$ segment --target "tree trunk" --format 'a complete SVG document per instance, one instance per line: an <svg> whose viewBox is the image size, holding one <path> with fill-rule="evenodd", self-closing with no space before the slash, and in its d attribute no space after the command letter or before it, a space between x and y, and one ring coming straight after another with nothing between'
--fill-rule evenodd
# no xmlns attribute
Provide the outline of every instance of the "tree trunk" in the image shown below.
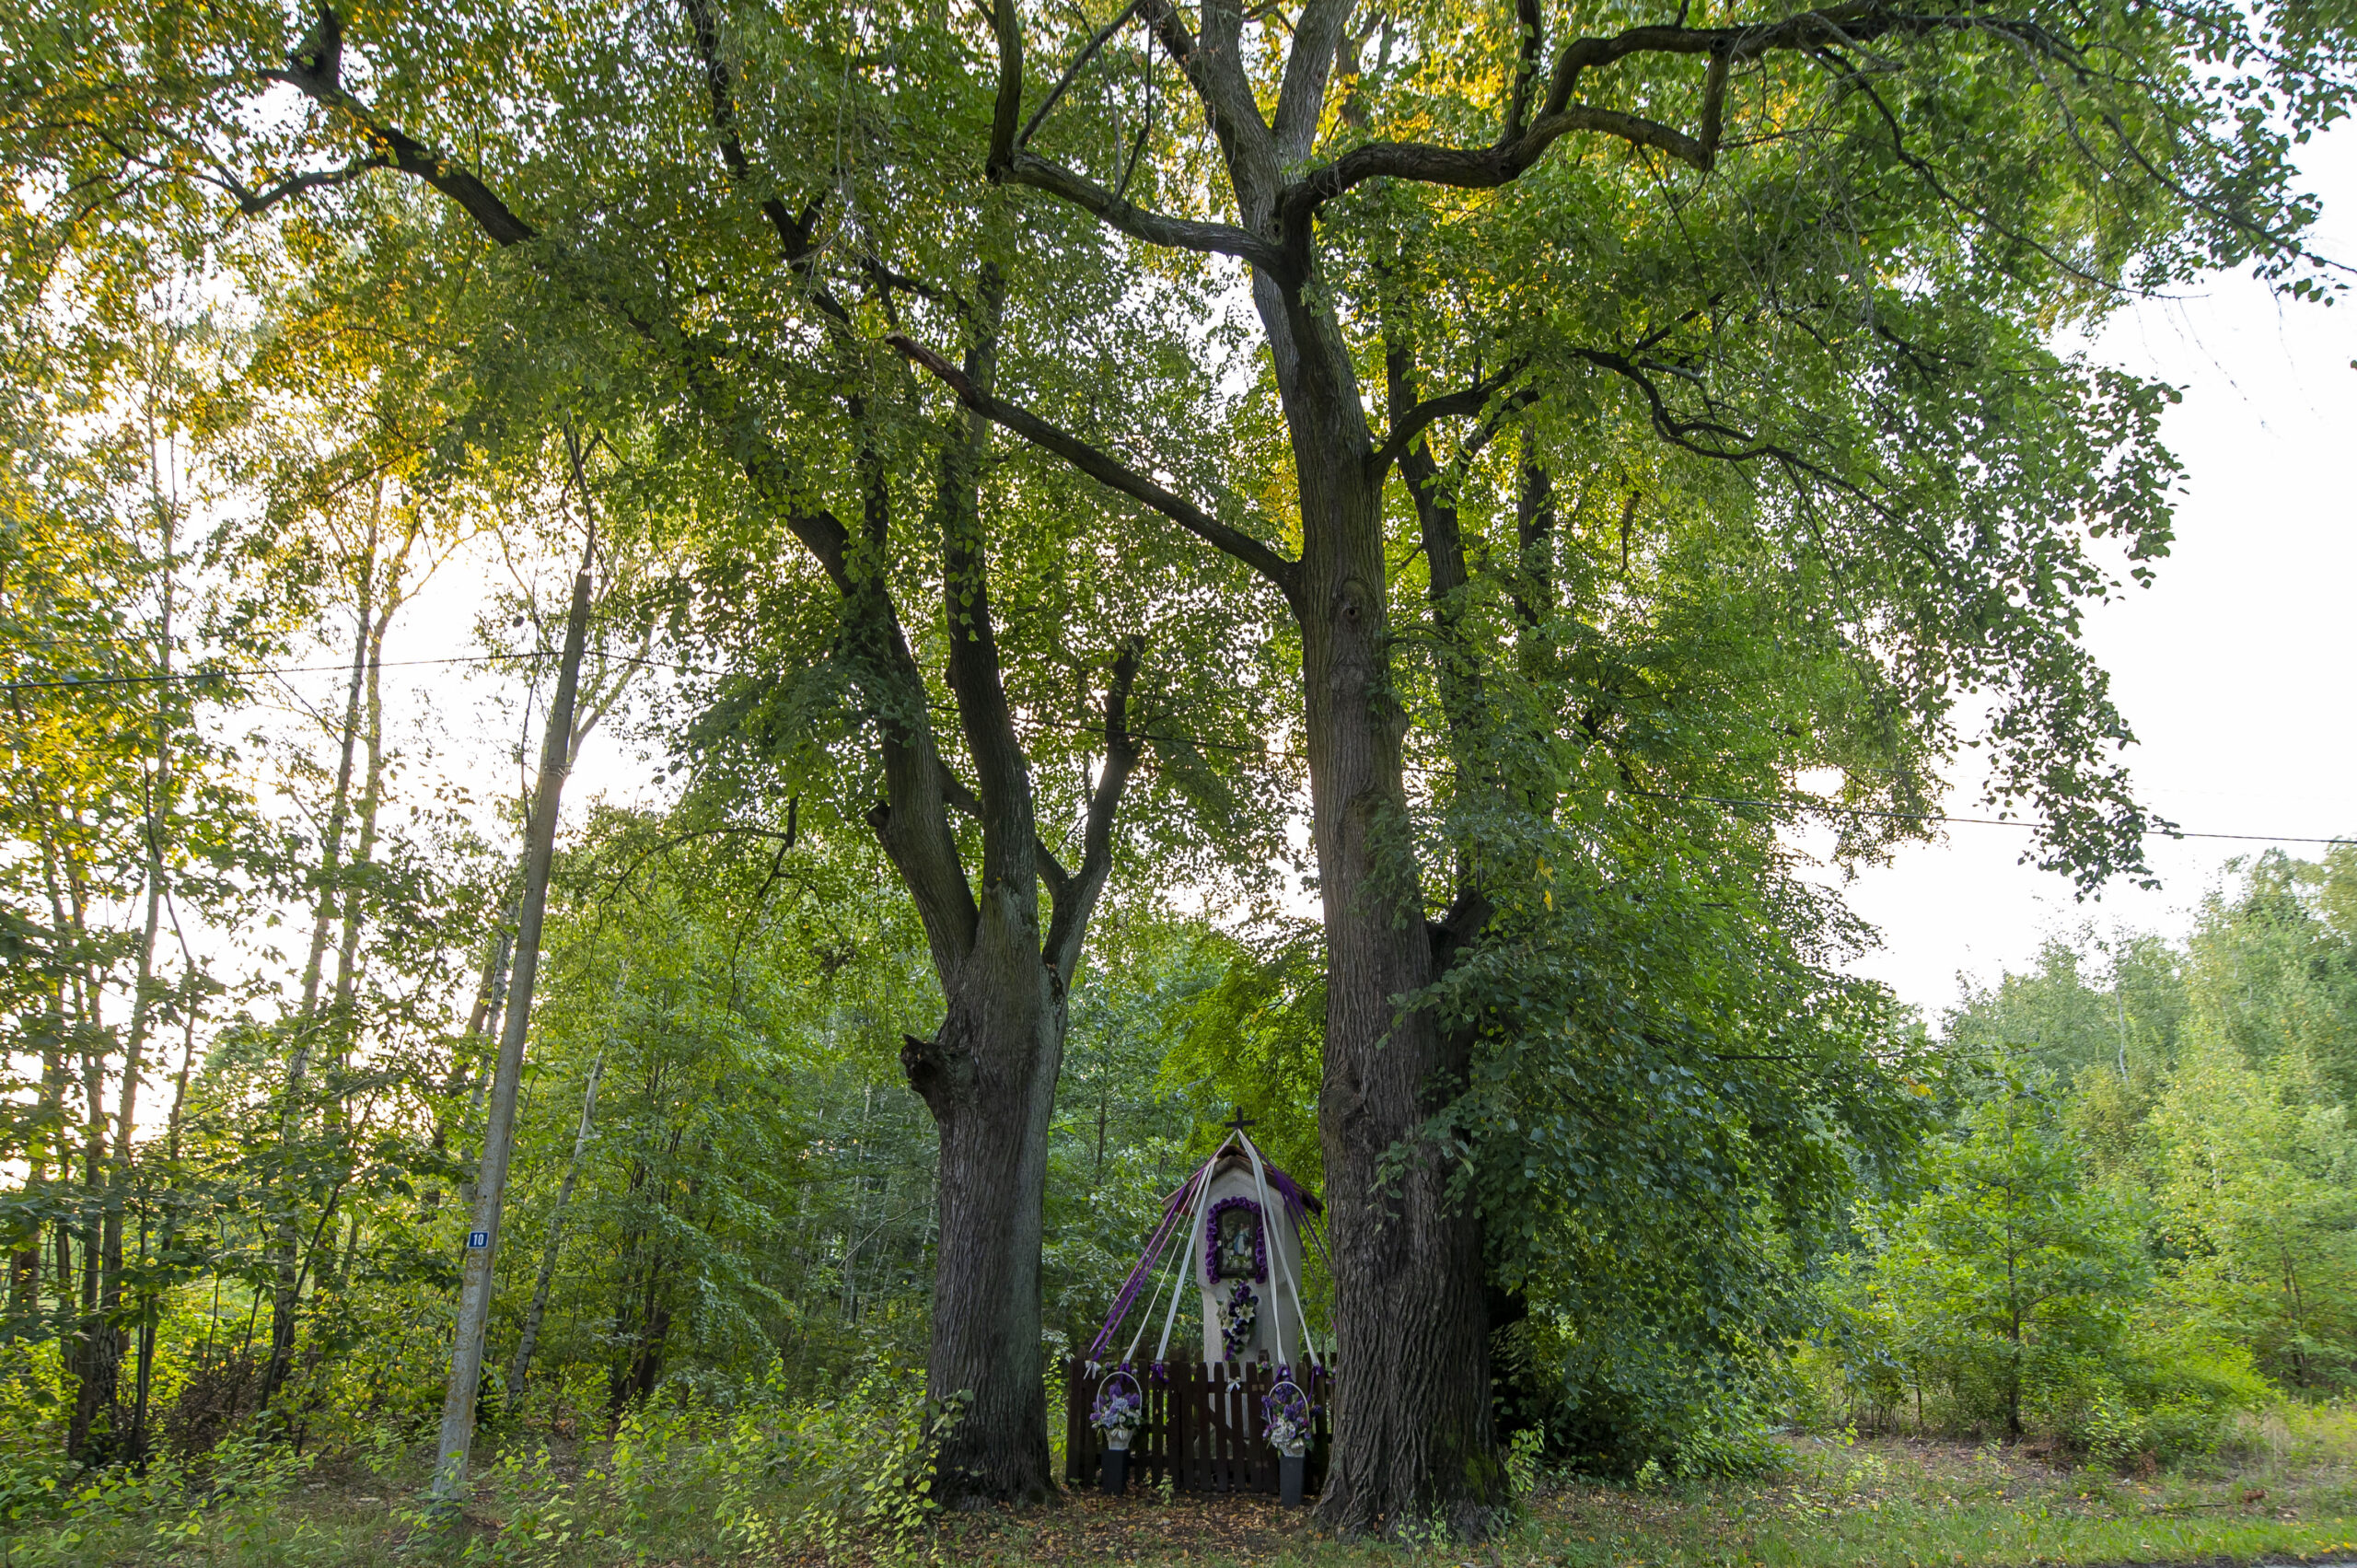
<svg viewBox="0 0 2357 1568"><path fill-rule="evenodd" d="M52 1200L53 1186L49 1174L51 1160L55 1159L58 1186L69 1178L67 1144L64 1122L64 1058L58 1043L64 1029L46 1027L41 1046L41 1073L34 1110L33 1130L27 1143L25 1196L46 1209ZM36 1340L41 1337L40 1288L42 1267L42 1226L37 1222L26 1236L24 1246L12 1256L10 1309L3 1345L22 1338ZM62 1000L53 1000L52 1020L62 1019Z"/></svg>
<svg viewBox="0 0 2357 1568"><path fill-rule="evenodd" d="M1328 966L1326 1039L1319 1109L1336 1286L1333 1456L1318 1513L1323 1525L1347 1534L1393 1532L1407 1522L1435 1521L1459 1536L1486 1534L1506 1495L1492 1414L1481 1237L1477 1215L1447 1195L1448 1171L1419 1136L1424 1121L1455 1093L1464 1043L1446 1040L1428 1011L1401 1012L1396 1002L1430 985L1438 969L1409 819L1400 745L1405 719L1393 695L1381 486L1348 350L1334 318L1262 279L1254 291L1271 338L1295 456L1305 538L1295 612L1302 634L1305 726ZM1411 1154L1388 1178L1383 1167L1398 1147Z"/></svg>
<svg viewBox="0 0 2357 1568"><path fill-rule="evenodd" d="M1351 1533L1394 1529L1403 1522L1437 1517L1457 1534L1480 1534L1502 1493L1491 1417L1481 1242L1476 1215L1446 1196L1447 1170L1423 1148L1387 1182L1380 1167L1396 1144L1418 1149L1422 1124L1452 1093L1441 1035L1428 1012L1400 1013L1395 1000L1429 985L1435 970L1407 822L1397 726L1386 691L1384 575L1374 500L1338 482L1329 505L1346 520L1367 519L1328 548L1305 551L1304 675L1313 821L1328 951L1326 1040L1319 1109L1336 1280L1334 1451L1319 1516L1326 1527ZM1316 481L1340 477L1304 473L1305 512Z"/></svg>
<svg viewBox="0 0 2357 1568"><path fill-rule="evenodd" d="M68 1453L85 1464L100 1464L113 1458L112 1433L99 1418L116 1406L121 1357L117 1331L101 1312L105 1212L109 1202L103 1057L87 1045L81 1053L87 1114L82 1194L76 1225L80 1269L78 1283L80 1318L73 1331L72 1362L76 1379L75 1405L69 1424ZM85 1032L86 1040L97 1033L93 1027ZM94 1007L86 1014L95 1019Z"/></svg>
<svg viewBox="0 0 2357 1568"><path fill-rule="evenodd" d="M964 1412L939 1454L937 1492L946 1500L1042 1501L1052 1495L1041 1345L1040 1272L1047 1141L1067 1016L1062 983L1041 961L1036 890L1000 884L985 895L982 929L949 994L947 1016L933 1041L909 1040L901 1055L911 1086L925 1101L938 1128L937 1235L928 1388L936 1402L960 1402Z"/></svg>
<svg viewBox="0 0 2357 1568"><path fill-rule="evenodd" d="M158 1283L149 1283L141 1304L137 1334L132 1430L135 1456L144 1458L147 1444L150 1400L162 1290ZM185 1095L193 1058L193 1040L198 1011L197 994L192 970L185 988L182 1062L175 1081L174 1095L166 1131L165 1172L168 1182L176 1179ZM175 1249L180 1212L173 1193L165 1194L164 1216L157 1254L168 1259Z"/></svg>
<svg viewBox="0 0 2357 1568"><path fill-rule="evenodd" d="M159 691L154 738L156 752L145 824L145 904L116 1119L116 1136L105 1224L100 1301L116 1365L132 1346L127 1330L121 1325L123 1270L123 1238L133 1176L132 1139L144 1067L144 1053L157 1005L155 963L162 913L166 871L164 851L172 801L172 739L167 712L173 651L175 511L162 500L161 483L157 486L161 575L157 661L165 689ZM140 1396L127 1420L119 1406L114 1412L119 1457L136 1461L145 1458L145 1365L139 1371ZM150 430L151 464L156 435Z"/></svg>
<svg viewBox="0 0 2357 1568"><path fill-rule="evenodd" d="M271 1307L271 1346L261 1381L259 1404L271 1406L291 1370L299 1291L300 1218L296 1196L302 1185L292 1167L303 1142L305 1098L319 1018L319 997L343 873L343 842L348 820L372 621L372 597L376 570L376 533L373 515L366 547L360 565L355 637L342 726L339 767L323 830L319 898L306 963L286 1079L282 1124L281 1212L271 1246L273 1275Z"/></svg>
<svg viewBox="0 0 2357 1568"><path fill-rule="evenodd" d="M888 801L871 819L925 921L946 1012L933 1040L907 1039L901 1059L910 1085L931 1110L939 1135L935 1296L928 1368L929 1397L963 1410L936 1458L935 1496L951 1504L1054 1497L1047 1437L1039 1284L1047 1141L1066 1030L1068 993L1096 903L1110 872L1110 832L1137 750L1126 726L1126 704L1139 662L1135 646L1118 655L1106 694L1104 769L1088 800L1082 865L1067 872L1039 841L1030 766L1016 732L999 661L978 484L989 426L974 414L941 452L935 516L939 526L948 678L978 787L963 804L982 824L978 901L946 826L942 802L957 788L922 723L925 689L888 602L870 600L869 623L902 709L916 721L887 726ZM964 360L969 385L987 389L993 379L1004 279L987 263L977 281L976 336ZM878 539L886 491L878 455L863 454ZM1045 882L1051 912L1043 933L1039 892Z"/></svg>

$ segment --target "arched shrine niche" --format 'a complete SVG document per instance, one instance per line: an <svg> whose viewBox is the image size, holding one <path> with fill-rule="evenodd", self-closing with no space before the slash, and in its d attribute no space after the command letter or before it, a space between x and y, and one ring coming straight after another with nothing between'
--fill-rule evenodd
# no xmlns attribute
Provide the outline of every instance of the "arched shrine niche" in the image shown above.
<svg viewBox="0 0 2357 1568"><path fill-rule="evenodd" d="M1258 1183L1248 1155L1232 1148L1212 1162L1209 1193L1200 1223L1193 1228L1193 1255L1202 1260L1196 1283L1201 1293L1202 1357L1206 1364L1270 1362L1292 1366L1308 1358L1302 1307L1298 1299L1301 1267L1300 1212L1306 1196L1282 1172L1267 1165ZM1279 1212L1274 1225L1263 1203L1270 1201Z"/></svg>

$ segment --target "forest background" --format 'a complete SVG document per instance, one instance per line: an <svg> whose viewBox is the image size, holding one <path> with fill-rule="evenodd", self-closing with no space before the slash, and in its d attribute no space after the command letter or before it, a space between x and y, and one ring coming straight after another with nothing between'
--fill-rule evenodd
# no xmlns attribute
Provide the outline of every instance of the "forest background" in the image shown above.
<svg viewBox="0 0 2357 1568"><path fill-rule="evenodd" d="M1039 1365L1015 1403L1058 1397L1164 1195L1240 1108L1290 1170L1330 1191L1328 932L1305 918L1315 754L1288 705L1315 641L1190 551L1305 529L1277 456L1283 410L1217 277L969 191L971 159L893 159L899 139L973 131L987 75L965 81L948 125L896 123L890 91L830 99L854 217L819 250L817 200L749 209L784 239L794 291L728 296L669 250L644 277L599 225L656 225L585 200L569 250L540 272L486 251L520 219L430 159L373 157L268 187L172 117L203 92L171 78L144 106L161 139L132 146L52 40L17 39L17 167L55 191L15 208L1 644L6 647L9 1507L27 1521L64 1507L91 1476L405 1450L444 1403L459 1281L515 951L521 823L593 736L656 776L645 788L575 797L551 887L482 1387L484 1419L511 1455L545 1437L691 1435L714 1463L829 1477L826 1517L896 1505L958 1438L919 1372L948 1249L1001 1233L940 1179L957 903L925 878L978 865L990 897L968 918L1045 935L1053 1116L1040 1126ZM2172 467L2154 433L2163 391L2049 351L2039 334L2099 314L2072 262L2038 275L2021 318L1983 296L1999 269L1958 261L1940 350L1997 377L2052 447L1936 436L1840 476L1824 495L1733 480L1724 455L1650 445L1655 369L1567 351L1529 279L1449 278L1446 237L1377 203L1376 238L1333 264L1363 291L1357 352L1407 430L1384 569L1412 610L1387 698L1410 738L1401 831L1426 858L1425 900L1511 942L1435 987L1478 1042L1409 1133L1444 1153L1402 1178L1470 1236L1483 1413L1516 1451L1600 1475L1742 1474L1800 1423L2032 1437L2129 1469L2202 1455L2282 1399L2328 1399L2357 1375L2357 859L2264 857L2236 868L2187 941L2092 933L1918 1020L1843 962L1870 938L1794 847L1806 823L1843 822L1825 858L1864 865L1928 830L1959 702L1999 693L1994 788L2050 814L2038 854L2091 885L2140 865L2142 815L2107 757L2126 730L2075 642L2077 610L2165 552ZM2135 211L2080 260L2155 282L2255 258L2296 294L2328 288L2281 238L2222 238ZM1757 433L1862 430L1795 337L1714 360ZM1068 436L990 445L1002 320L1007 376L1035 392L1087 390L1089 433L1157 442L1171 466L1108 470ZM703 179L746 180L729 63L784 46L697 22L647 45L699 61L712 94L691 152ZM1195 154L1154 108L1087 94L1069 135L1128 182L1150 145L1172 191ZM574 563L590 576L582 696L536 776ZM1842 497L1901 494L1986 577L1911 578L1887 509ZM311 22L277 85L343 104L340 23ZM987 35L901 17L892 68ZM1415 349L1470 389L1419 402ZM1631 248L1633 277L1674 273L1677 245ZM462 697L467 666L505 703L493 722ZM962 372L909 332L967 333ZM1793 543L1830 521L1854 559ZM2270 179L2293 144L2247 129ZM1002 262L1028 247L1039 275L1009 285Z"/></svg>

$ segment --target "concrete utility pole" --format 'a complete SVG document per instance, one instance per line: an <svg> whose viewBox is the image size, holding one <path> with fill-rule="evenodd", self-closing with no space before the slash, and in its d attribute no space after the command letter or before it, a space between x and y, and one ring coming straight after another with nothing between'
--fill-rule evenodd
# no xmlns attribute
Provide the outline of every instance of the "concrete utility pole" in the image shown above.
<svg viewBox="0 0 2357 1568"><path fill-rule="evenodd" d="M593 517L580 569L575 577L556 693L548 715L541 761L527 830L525 877L519 904L509 1000L499 1046L482 1152L476 1174L476 1194L463 1272L451 1366L429 1500L437 1509L455 1510L462 1504L482 1365L499 1231L561 792L571 761L572 723L589 610L596 528Z"/></svg>

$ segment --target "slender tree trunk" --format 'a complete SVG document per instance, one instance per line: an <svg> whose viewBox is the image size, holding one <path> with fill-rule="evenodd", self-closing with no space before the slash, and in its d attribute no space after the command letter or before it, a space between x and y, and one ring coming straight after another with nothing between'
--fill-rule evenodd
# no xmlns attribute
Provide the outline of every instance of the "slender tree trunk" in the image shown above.
<svg viewBox="0 0 2357 1568"><path fill-rule="evenodd" d="M157 482L159 556L162 565L157 636L157 666L160 677L154 739L156 750L145 825L146 879L144 918L115 1124L115 1146L105 1223L100 1301L116 1365L130 1349L130 1334L121 1324L123 1269L123 1236L133 1179L132 1139L144 1066L144 1053L157 1002L155 966L165 894L165 847L174 789L172 738L167 714L173 659L175 509L164 502L159 476ZM140 1399L128 1421L119 1408L115 1412L119 1456L135 1461L145 1459L144 1399ZM151 466L157 434L150 428Z"/></svg>
<svg viewBox="0 0 2357 1568"><path fill-rule="evenodd" d="M586 1081L575 1144L552 1212L546 1242L507 1379L507 1400L510 1411L519 1410L559 1256L570 1201L593 1135L593 1116L606 1051L602 1044ZM616 984L616 1006L620 1007L628 972L626 966ZM619 1028L619 1020L608 1039Z"/></svg>
<svg viewBox="0 0 2357 1568"><path fill-rule="evenodd" d="M364 923L364 892L362 881L372 864L382 797L384 769L380 673L383 641L391 606L370 633L365 680L361 748L366 760L363 784L354 817L356 836L352 855L345 865L331 1014L339 1060L349 1052L354 1024L351 1016L358 981L358 947Z"/></svg>
<svg viewBox="0 0 2357 1568"><path fill-rule="evenodd" d="M79 1461L96 1465L112 1458L112 1433L104 1430L100 1418L115 1407L120 1366L116 1330L101 1316L104 1213L108 1201L108 1157L103 1095L104 1058L87 1045L81 1053L86 1103L86 1128L80 1211L77 1220L79 1320L74 1330L73 1359L76 1378L75 1405L69 1423L68 1452ZM86 1041L93 1031L85 1028Z"/></svg>
<svg viewBox="0 0 2357 1568"><path fill-rule="evenodd" d="M556 694L551 707L528 832L522 897L519 906L512 991L494 1073L482 1152L477 1167L477 1193L470 1240L480 1235L482 1243L468 1247L431 1496L441 1508L455 1508L463 1495L475 1420L514 1125L562 788L570 761L573 711L587 628L596 528L592 525L582 564L575 577Z"/></svg>
<svg viewBox="0 0 2357 1568"><path fill-rule="evenodd" d="M53 1157L61 1179L65 1171L63 1096L64 1064L57 1040L61 1030L51 1028L41 1047L42 1070L35 1105L35 1127L28 1144L25 1195L47 1208L52 1190L50 1166ZM3 1345L23 1338L40 1338L42 1226L36 1222L25 1236L23 1246L12 1254L10 1271L10 1307ZM52 1017L62 1017L62 1005L57 1007Z"/></svg>
<svg viewBox="0 0 2357 1568"><path fill-rule="evenodd" d="M259 1404L271 1407L291 1369L298 1306L301 1216L296 1196L302 1185L294 1167L303 1144L308 1077L319 1024L319 991L343 877L343 842L347 830L370 639L376 564L376 521L374 512L358 576L358 602L352 666L342 727L339 766L323 831L318 903L306 962L286 1077L281 1132L281 1210L271 1247L273 1272L270 1350L261 1381Z"/></svg>
<svg viewBox="0 0 2357 1568"><path fill-rule="evenodd" d="M160 1314L160 1288L151 1285L141 1305L136 1351L134 1400L132 1428L141 1458L145 1451L157 1326ZM173 1099L167 1124L165 1170L168 1180L177 1169L185 1095L193 1058L193 1039L197 1015L196 993L192 972L185 1006L182 1062L176 1077ZM178 1235L179 1210L173 1192L166 1191L163 1224L157 1251L168 1258Z"/></svg>
<svg viewBox="0 0 2357 1568"><path fill-rule="evenodd" d="M407 562L422 530L413 515L405 520L400 541L384 566L382 602L367 630L367 650L363 698L365 715L361 738L366 763L356 819L356 840L345 876L336 954L333 1011L340 1060L350 1051L355 1027L353 1013L360 965L357 947L365 922L363 877L373 865L387 762L383 733L384 707L381 692L382 655L392 620L406 601L410 591L404 582Z"/></svg>

